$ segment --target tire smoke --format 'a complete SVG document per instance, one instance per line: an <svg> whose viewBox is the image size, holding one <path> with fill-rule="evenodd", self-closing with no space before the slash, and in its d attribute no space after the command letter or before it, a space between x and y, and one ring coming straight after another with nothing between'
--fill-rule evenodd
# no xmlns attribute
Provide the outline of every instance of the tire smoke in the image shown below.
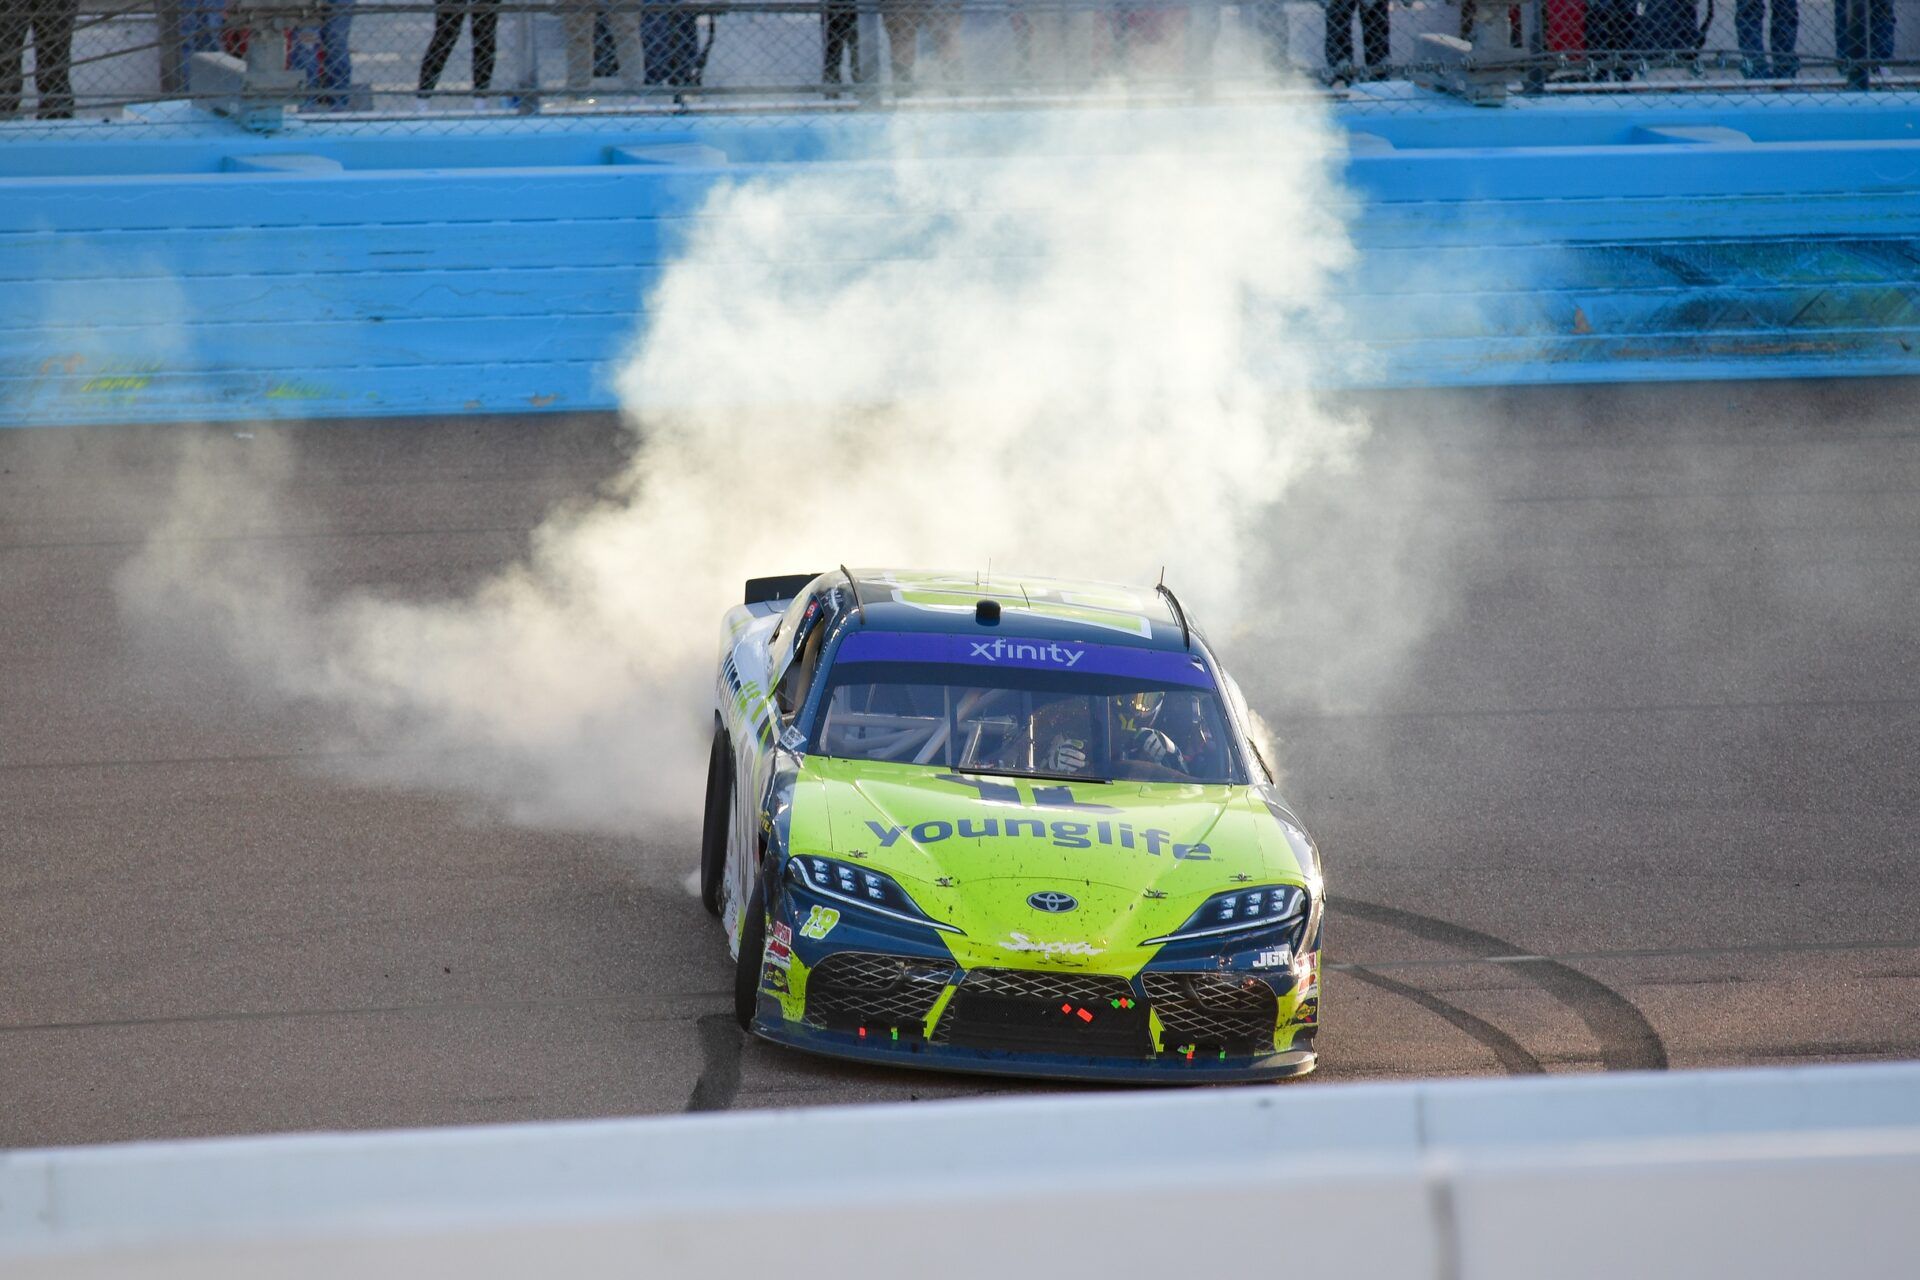
<svg viewBox="0 0 1920 1280"><path fill-rule="evenodd" d="M897 117L878 142L831 161L770 168L713 189L655 291L616 382L634 448L619 476L592 501L551 514L522 558L459 599L426 602L364 592L329 596L296 561L192 535L213 513L251 502L264 522L298 499L296 462L269 459L245 478L186 459L172 518L122 576L123 601L135 619L191 628L197 644L225 653L262 691L330 709L355 743L376 747L360 770L383 782L468 789L523 820L621 831L697 812L720 615L749 575L824 570L840 563L1079 576L1148 584L1162 571L1217 640L1257 636L1264 529L1303 483L1350 467L1369 430L1356 411L1331 409L1311 387L1354 375L1337 332L1337 278L1352 258L1338 173L1343 139L1315 100L1254 108L1115 108L1023 117L987 147L954 125Z"/></svg>

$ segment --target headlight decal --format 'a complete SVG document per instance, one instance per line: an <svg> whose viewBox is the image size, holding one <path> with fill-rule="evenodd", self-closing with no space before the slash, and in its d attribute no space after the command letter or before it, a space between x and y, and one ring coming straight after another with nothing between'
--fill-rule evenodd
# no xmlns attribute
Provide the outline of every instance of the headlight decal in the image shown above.
<svg viewBox="0 0 1920 1280"><path fill-rule="evenodd" d="M963 933L957 926L931 919L898 883L885 874L832 859L810 855L796 855L789 859L787 872L807 892L885 917L950 933Z"/></svg>
<svg viewBox="0 0 1920 1280"><path fill-rule="evenodd" d="M1308 896L1299 886L1274 885L1224 891L1209 897L1179 930L1144 940L1141 945L1151 946L1172 942L1245 933L1277 927L1300 918L1307 910Z"/></svg>

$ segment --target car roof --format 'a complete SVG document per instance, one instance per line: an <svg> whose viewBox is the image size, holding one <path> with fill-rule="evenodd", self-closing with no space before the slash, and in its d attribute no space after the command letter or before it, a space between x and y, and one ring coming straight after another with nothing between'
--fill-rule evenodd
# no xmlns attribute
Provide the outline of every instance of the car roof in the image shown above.
<svg viewBox="0 0 1920 1280"><path fill-rule="evenodd" d="M978 601L994 600L1002 607L996 633L1030 638L1121 645L1178 651L1188 648L1181 621L1161 591L1099 582L996 573L954 573L880 569L853 569L850 574L857 583L864 627L877 630L975 635L983 625L974 618ZM827 575L822 584L831 587L840 574Z"/></svg>

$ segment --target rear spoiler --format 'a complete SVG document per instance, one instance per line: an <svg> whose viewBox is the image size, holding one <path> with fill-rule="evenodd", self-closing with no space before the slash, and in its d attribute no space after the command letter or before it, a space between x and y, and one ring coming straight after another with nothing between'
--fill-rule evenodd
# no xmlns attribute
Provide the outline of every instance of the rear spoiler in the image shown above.
<svg viewBox="0 0 1920 1280"><path fill-rule="evenodd" d="M751 605L795 598L811 582L820 574L806 573L747 579L744 589L744 604Z"/></svg>

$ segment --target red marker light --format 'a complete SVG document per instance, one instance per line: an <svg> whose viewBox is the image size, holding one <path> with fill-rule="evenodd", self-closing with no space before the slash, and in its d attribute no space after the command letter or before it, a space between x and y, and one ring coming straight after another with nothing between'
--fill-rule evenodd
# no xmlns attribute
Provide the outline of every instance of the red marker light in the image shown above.
<svg viewBox="0 0 1920 1280"><path fill-rule="evenodd" d="M858 1029L858 1036L861 1038L865 1038L867 1034L867 1029L863 1026Z"/></svg>
<svg viewBox="0 0 1920 1280"><path fill-rule="evenodd" d="M1084 1022L1090 1023L1093 1019L1094 1015L1089 1011L1083 1008L1078 1011L1078 1017Z"/></svg>
<svg viewBox="0 0 1920 1280"><path fill-rule="evenodd" d="M1063 1004L1060 1011L1064 1014L1072 1014L1072 1006L1069 1004Z"/></svg>

